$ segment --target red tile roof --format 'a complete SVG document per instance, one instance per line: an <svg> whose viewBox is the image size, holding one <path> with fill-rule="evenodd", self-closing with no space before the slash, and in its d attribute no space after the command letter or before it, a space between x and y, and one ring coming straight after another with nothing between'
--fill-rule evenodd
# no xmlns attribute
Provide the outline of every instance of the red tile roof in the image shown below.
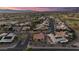
<svg viewBox="0 0 79 59"><path fill-rule="evenodd" d="M44 33L40 32L41 33L37 33L33 35L33 39L37 39L35 40L41 39L39 40L44 39L45 39L45 37Z"/></svg>

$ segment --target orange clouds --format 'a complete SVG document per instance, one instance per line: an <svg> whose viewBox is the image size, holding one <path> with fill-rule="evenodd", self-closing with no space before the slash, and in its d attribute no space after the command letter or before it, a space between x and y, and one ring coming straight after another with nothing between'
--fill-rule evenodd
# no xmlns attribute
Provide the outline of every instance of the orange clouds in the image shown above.
<svg viewBox="0 0 79 59"><path fill-rule="evenodd" d="M15 10L17 8L15 7L0 7L0 9L10 9Z"/></svg>
<svg viewBox="0 0 79 59"><path fill-rule="evenodd" d="M0 7L0 9L6 9L17 10L29 10L40 11L45 11L46 10L47 12L48 8L36 7Z"/></svg>

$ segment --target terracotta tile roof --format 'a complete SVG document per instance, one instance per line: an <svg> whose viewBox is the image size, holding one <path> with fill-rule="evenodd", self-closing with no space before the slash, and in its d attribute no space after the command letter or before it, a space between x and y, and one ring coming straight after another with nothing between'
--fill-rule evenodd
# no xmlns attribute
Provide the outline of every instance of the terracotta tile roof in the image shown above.
<svg viewBox="0 0 79 59"><path fill-rule="evenodd" d="M44 39L45 39L45 37L44 33L40 32L40 33L33 34L33 38L34 40L37 39L35 40L41 39L39 40Z"/></svg>

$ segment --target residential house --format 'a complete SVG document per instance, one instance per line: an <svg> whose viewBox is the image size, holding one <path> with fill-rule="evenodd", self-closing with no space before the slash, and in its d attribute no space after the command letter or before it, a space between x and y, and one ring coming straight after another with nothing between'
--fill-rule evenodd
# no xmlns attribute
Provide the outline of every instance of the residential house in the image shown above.
<svg viewBox="0 0 79 59"><path fill-rule="evenodd" d="M37 40L36 41L40 40L44 40L45 38L45 34L41 32L40 32L33 34L33 40Z"/></svg>

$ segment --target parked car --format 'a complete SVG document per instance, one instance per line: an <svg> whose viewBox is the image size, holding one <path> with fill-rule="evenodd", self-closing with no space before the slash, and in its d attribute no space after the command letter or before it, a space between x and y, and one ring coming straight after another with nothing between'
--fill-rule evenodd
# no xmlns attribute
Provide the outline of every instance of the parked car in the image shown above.
<svg viewBox="0 0 79 59"><path fill-rule="evenodd" d="M61 43L67 43L68 41L66 38L62 37L56 37L56 42Z"/></svg>

